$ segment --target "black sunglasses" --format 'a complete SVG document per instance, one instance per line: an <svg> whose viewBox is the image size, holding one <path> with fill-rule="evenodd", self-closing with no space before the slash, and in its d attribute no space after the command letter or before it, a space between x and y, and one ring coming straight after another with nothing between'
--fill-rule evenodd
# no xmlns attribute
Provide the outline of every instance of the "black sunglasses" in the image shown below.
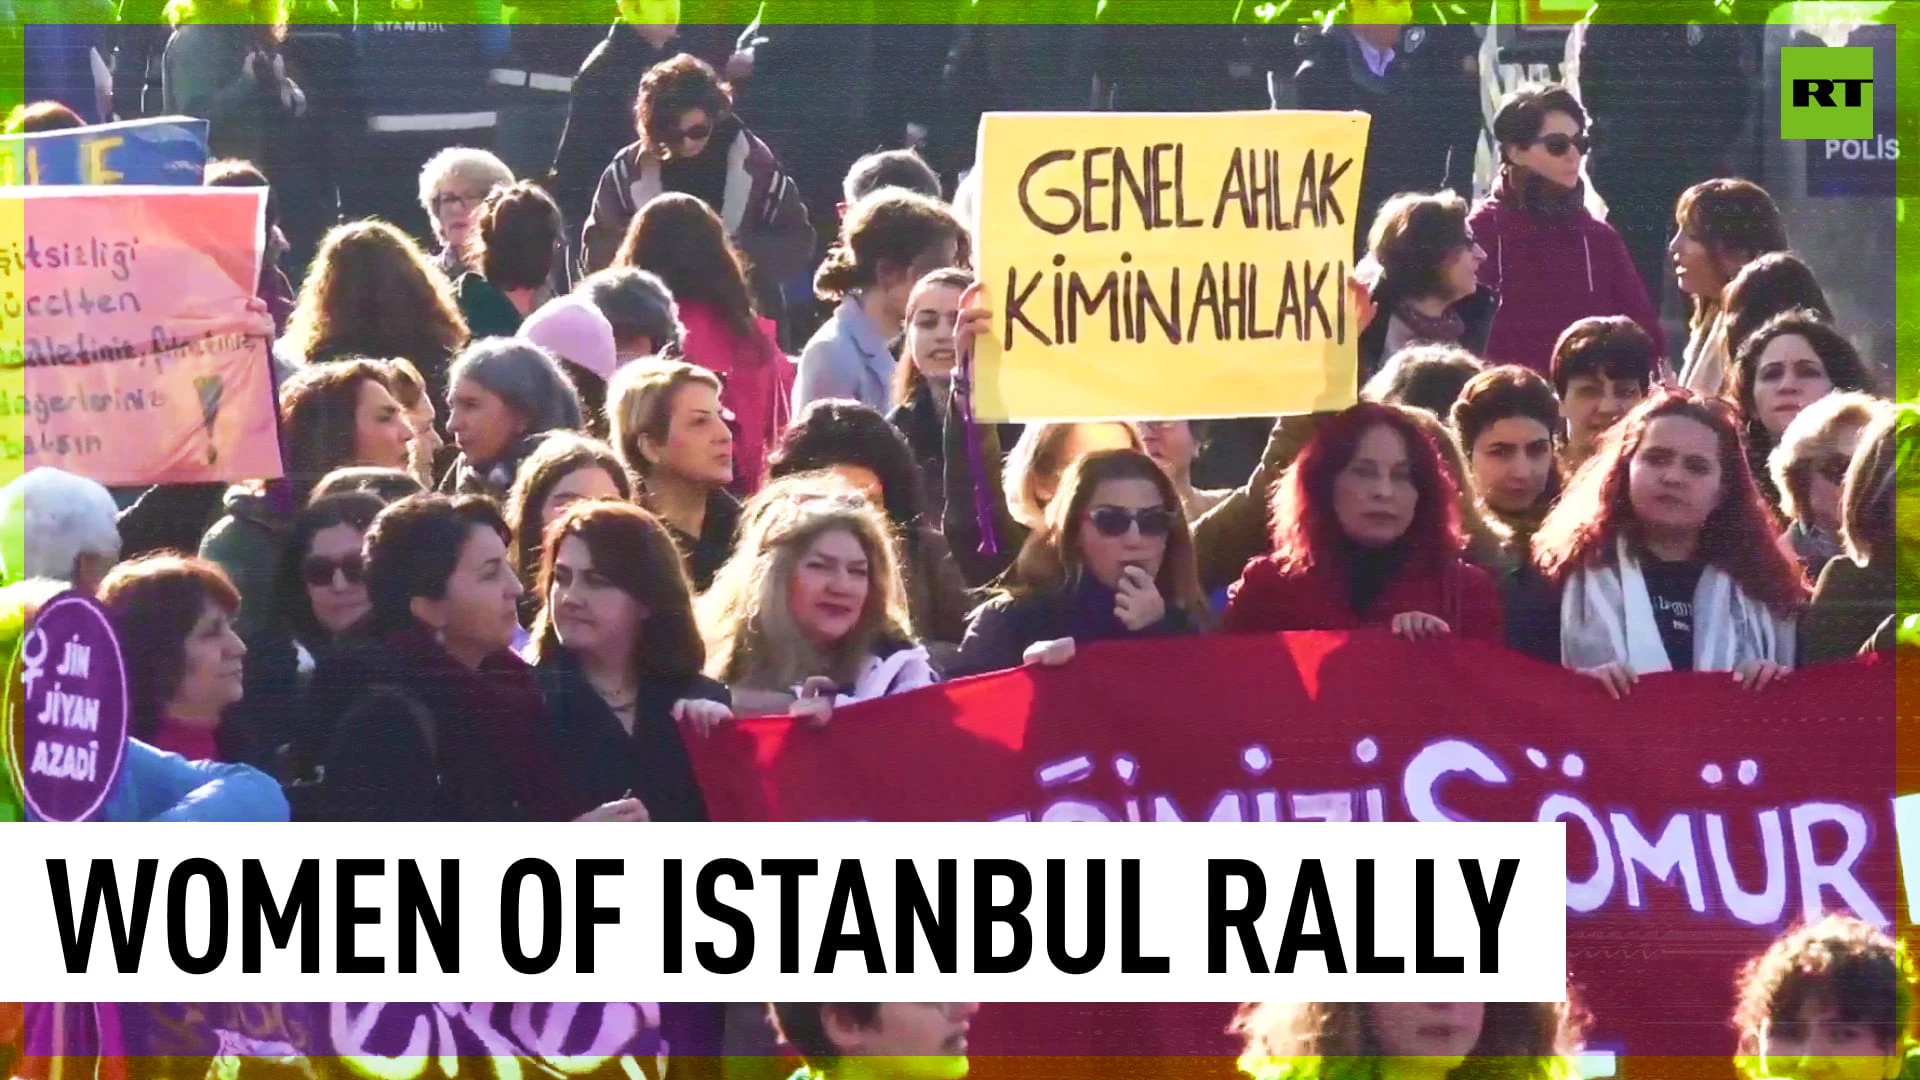
<svg viewBox="0 0 1920 1080"><path fill-rule="evenodd" d="M679 130L678 135L681 140L687 142L704 140L711 136L713 129L712 123L700 123Z"/></svg>
<svg viewBox="0 0 1920 1080"><path fill-rule="evenodd" d="M1101 535L1115 539L1123 537L1136 525L1143 537L1153 538L1167 536L1172 528L1172 513L1163 507L1150 507L1135 512L1112 506L1101 506L1092 510L1088 516L1090 522Z"/></svg>
<svg viewBox="0 0 1920 1080"><path fill-rule="evenodd" d="M1571 149L1576 149L1583 155L1589 152L1593 141L1589 136L1582 134L1570 136L1559 133L1552 133L1541 136L1536 141L1545 148L1550 155L1563 158Z"/></svg>
<svg viewBox="0 0 1920 1080"><path fill-rule="evenodd" d="M301 573L303 581L309 586L319 588L333 584L337 575L343 575L347 584L352 585L362 582L364 564L360 553L351 553L336 560L321 556L309 556L302 562Z"/></svg>

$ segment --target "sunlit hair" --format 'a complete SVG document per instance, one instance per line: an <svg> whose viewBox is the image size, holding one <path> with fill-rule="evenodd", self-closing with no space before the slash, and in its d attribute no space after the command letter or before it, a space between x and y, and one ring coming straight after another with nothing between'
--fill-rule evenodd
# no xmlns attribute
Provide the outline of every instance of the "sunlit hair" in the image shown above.
<svg viewBox="0 0 1920 1080"><path fill-rule="evenodd" d="M1081 542L1094 496L1103 482L1141 480L1152 483L1171 519L1166 551L1155 584L1168 607L1183 609L1191 619L1199 619L1207 609L1199 583L1193 539L1177 494L1165 472L1145 453L1128 449L1095 450L1068 466L1055 499L1048 505L1044 527L1029 534L1008 578L1008 591L1018 597L1073 588L1084 571Z"/></svg>
<svg viewBox="0 0 1920 1080"><path fill-rule="evenodd" d="M418 178L418 200L438 234L440 227L434 204L435 198L449 181L455 181L470 189L485 193L498 186L512 184L515 178L510 168L492 152L470 147L449 147L438 152L423 165Z"/></svg>
<svg viewBox="0 0 1920 1080"><path fill-rule="evenodd" d="M1766 951L1743 966L1736 982L1738 1001L1733 1020L1739 1035L1740 1065L1749 1076L1763 1076L1758 1057L1767 1027L1807 1020L1809 1011L1830 1007L1837 1022L1865 1028L1888 1053L1910 1046L1916 977L1908 951L1888 935L1857 917L1836 914L1796 927L1775 939Z"/></svg>
<svg viewBox="0 0 1920 1080"><path fill-rule="evenodd" d="M1776 487L1781 493L1783 514L1790 520L1805 518L1810 512L1807 502L1814 469L1820 459L1836 452L1845 434L1862 432L1890 407L1886 403L1864 393L1835 391L1812 403L1799 413L1783 432L1779 442L1769 454L1768 467Z"/></svg>
<svg viewBox="0 0 1920 1080"><path fill-rule="evenodd" d="M949 267L932 271L920 279L909 294L904 319L899 360L895 365L890 388L890 402L895 408L908 402L925 379L910 352L911 333L915 314L935 289L952 289L962 293L977 280L972 272L961 268Z"/></svg>
<svg viewBox="0 0 1920 1080"><path fill-rule="evenodd" d="M823 674L841 684L853 683L874 647L884 641L912 641L907 603L884 516L861 493L828 474L808 474L772 482L750 499L743 510L738 547L695 605L708 653L707 674L729 685L784 692L809 677ZM790 582L806 553L820 537L838 530L850 534L859 542L869 563L867 596L854 629L825 653L806 639L790 612Z"/></svg>
<svg viewBox="0 0 1920 1080"><path fill-rule="evenodd" d="M693 612L692 590L678 549L665 525L650 512L626 502L592 501L570 506L547 532L538 562L536 590L540 608L531 631L535 663L557 656L562 647L548 607L553 591L553 570L563 543L576 536L588 547L595 572L636 601L645 613L633 641L632 670L643 686L656 682L679 686L698 674L705 661L705 648Z"/></svg>
<svg viewBox="0 0 1920 1080"><path fill-rule="evenodd" d="M363 386L369 383L392 390L392 367L376 360L353 359L308 366L297 371L279 390L279 416L286 471L296 504L304 505L317 482L333 470L355 463L359 397Z"/></svg>
<svg viewBox="0 0 1920 1080"><path fill-rule="evenodd" d="M1588 376L1635 383L1644 395L1650 384L1655 358L1655 347L1651 337L1639 324L1624 316L1592 316L1578 320L1566 328L1557 340L1551 355L1551 380L1556 393L1564 399L1573 379Z"/></svg>
<svg viewBox="0 0 1920 1080"><path fill-rule="evenodd" d="M644 481L652 467L642 450L643 438L662 445L669 437L673 412L681 391L691 385L707 386L717 394L723 389L719 377L707 369L679 361L643 360L625 365L616 371L608 387L607 410L612 448L634 475Z"/></svg>
<svg viewBox="0 0 1920 1080"><path fill-rule="evenodd" d="M1436 193L1403 192L1392 196L1379 207L1368 231L1368 274L1377 269L1378 279L1374 287L1374 298L1384 310L1400 301L1445 293L1444 267L1453 253L1473 242L1468 223L1470 206L1459 194L1447 190Z"/></svg>
<svg viewBox="0 0 1920 1080"><path fill-rule="evenodd" d="M1787 250L1789 244L1784 221L1776 204L1766 190L1748 180L1721 178L1700 182L1685 190L1675 204L1675 222L1677 229L1704 246L1714 257L1735 259L1742 265L1768 252ZM1718 315L1721 305L1720 297L1695 296L1690 327L1697 331Z"/></svg>
<svg viewBox="0 0 1920 1080"><path fill-rule="evenodd" d="M1602 436L1594 455L1577 473L1534 537L1532 549L1535 564L1550 581L1563 582L1575 571L1614 562L1617 538L1638 542L1637 519L1631 503L1629 469L1652 422L1667 416L1683 417L1704 425L1716 435L1721 475L1719 501L1704 523L1699 540L1699 556L1729 575L1751 597L1784 614L1797 610L1805 599L1800 570L1777 546L1775 527L1750 472L1732 409L1723 402L1677 388L1660 388Z"/></svg>
<svg viewBox="0 0 1920 1080"><path fill-rule="evenodd" d="M494 187L474 212L465 255L465 264L481 273L489 283L500 289L539 289L548 282L562 253L566 227L560 208L544 188L530 180Z"/></svg>
<svg viewBox="0 0 1920 1080"><path fill-rule="evenodd" d="M1920 498L1920 470L1914 458L1920 457L1920 406L1904 403L1893 405L1863 431L1843 487L1841 539L1850 557L1863 566L1885 562L1902 570L1895 558L1899 540L1896 511L1897 500ZM1900 610L1911 610L1902 596Z"/></svg>
<svg viewBox="0 0 1920 1080"><path fill-rule="evenodd" d="M1044 528L1047 500L1041 497L1040 488L1049 481L1055 485L1071 462L1065 459L1068 440L1078 425L1071 422L1033 424L1026 426L1006 458L1002 480L1003 494L1009 511L1013 519L1030 530ZM1131 448L1144 453L1145 448L1137 429L1133 424L1115 421L1101 423L1125 429Z"/></svg>
<svg viewBox="0 0 1920 1080"><path fill-rule="evenodd" d="M382 221L368 220L338 226L327 233L305 279L285 334L287 344L310 364L343 356L405 357L420 367L438 369L468 341L469 333L448 281L407 234Z"/></svg>
<svg viewBox="0 0 1920 1080"><path fill-rule="evenodd" d="M1360 400L1418 407L1445 417L1467 383L1485 370L1485 364L1469 350L1452 345L1430 343L1407 346L1392 354L1359 391Z"/></svg>
<svg viewBox="0 0 1920 1080"><path fill-rule="evenodd" d="M941 242L952 238L958 248L966 231L950 209L938 200L900 188L885 188L871 194L848 209L839 234L813 278L817 297L834 302L857 290L878 284L883 266L903 271Z"/></svg>
<svg viewBox="0 0 1920 1080"><path fill-rule="evenodd" d="M1738 355L1744 342L1769 320L1785 312L1802 309L1830 322L1834 317L1831 307L1812 269L1797 255L1791 252L1770 252L1748 262L1730 281L1723 293L1720 326L1728 356Z"/></svg>
<svg viewBox="0 0 1920 1080"><path fill-rule="evenodd" d="M1276 486L1272 502L1275 553L1281 566L1296 571L1335 561L1344 533L1333 506L1336 477L1353 461L1366 434L1381 426L1399 435L1406 448L1410 478L1418 494L1414 516L1401 540L1408 554L1407 569L1417 573L1436 573L1463 550L1457 487L1434 441L1420 423L1399 407L1363 401L1322 422Z"/></svg>
<svg viewBox="0 0 1920 1080"><path fill-rule="evenodd" d="M684 308L687 304L707 304L736 337L757 339L758 332L745 259L728 236L722 219L701 198L669 191L653 198L633 217L613 261L614 267L632 267L655 274L671 293L672 302ZM654 339L655 348L663 347L669 339Z"/></svg>
<svg viewBox="0 0 1920 1080"><path fill-rule="evenodd" d="M1229 1030L1244 1039L1245 1048L1238 1062L1241 1071L1254 1080L1374 1080L1383 1048L1372 1026L1367 1005L1360 1003L1249 1003L1241 1005ZM1569 1003L1486 1003L1481 1035L1464 1062L1448 1074L1448 1080L1574 1080L1578 1075L1576 1056L1583 1047L1586 1018L1569 991Z"/></svg>
<svg viewBox="0 0 1920 1080"><path fill-rule="evenodd" d="M120 632L130 698L132 735L150 740L166 718L168 708L186 676L187 644L209 604L231 617L238 614L242 599L224 571L210 561L163 552L124 562L114 568L102 579L97 596Z"/></svg>
<svg viewBox="0 0 1920 1080"><path fill-rule="evenodd" d="M520 464L507 500L505 518L514 535L515 569L531 590L539 570L542 544L542 510L555 488L571 474L590 468L599 468L609 476L622 499L632 499L633 479L613 450L602 442L575 433L554 431Z"/></svg>
<svg viewBox="0 0 1920 1080"><path fill-rule="evenodd" d="M653 65L641 78L634 106L635 125L644 152L665 156L677 149L679 117L696 109L705 112L716 131L731 109L731 90L711 65L689 54L681 53Z"/></svg>

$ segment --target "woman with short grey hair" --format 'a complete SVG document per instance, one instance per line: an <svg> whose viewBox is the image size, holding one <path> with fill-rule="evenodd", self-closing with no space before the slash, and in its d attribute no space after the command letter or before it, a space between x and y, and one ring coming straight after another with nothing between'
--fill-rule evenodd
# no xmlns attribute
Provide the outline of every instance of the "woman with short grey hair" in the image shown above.
<svg viewBox="0 0 1920 1080"><path fill-rule="evenodd" d="M472 345L455 360L449 372L449 429L461 454L440 487L449 494L484 494L503 500L513 482L519 464L551 430L580 430L584 420L578 395L552 353L520 340L493 338Z"/></svg>
<svg viewBox="0 0 1920 1080"><path fill-rule="evenodd" d="M441 245L434 260L451 282L474 268L466 264L466 253L472 215L495 187L512 184L516 177L498 157L488 151L465 147L452 147L439 152L422 167L419 179L419 201L431 224L435 239Z"/></svg>

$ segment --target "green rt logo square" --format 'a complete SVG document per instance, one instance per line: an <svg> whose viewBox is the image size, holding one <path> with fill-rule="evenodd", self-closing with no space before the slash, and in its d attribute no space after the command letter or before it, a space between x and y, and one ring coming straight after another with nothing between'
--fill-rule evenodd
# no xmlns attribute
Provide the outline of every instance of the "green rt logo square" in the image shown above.
<svg viewBox="0 0 1920 1080"><path fill-rule="evenodd" d="M1874 137L1873 98L1874 53L1870 47L1790 47L1781 49L1781 138L1792 140L1831 139L1870 139Z"/></svg>

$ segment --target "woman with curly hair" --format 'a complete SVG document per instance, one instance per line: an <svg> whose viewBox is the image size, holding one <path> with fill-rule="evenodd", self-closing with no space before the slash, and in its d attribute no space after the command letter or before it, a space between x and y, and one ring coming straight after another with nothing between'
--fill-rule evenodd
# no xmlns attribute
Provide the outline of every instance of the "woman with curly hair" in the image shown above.
<svg viewBox="0 0 1920 1080"><path fill-rule="evenodd" d="M681 54L652 67L641 80L634 110L639 140L622 149L602 172L582 233L581 260L585 274L610 266L635 214L660 194L674 191L698 198L720 216L728 236L746 254L759 310L777 318L781 309L779 286L807 266L815 251L815 236L802 198L770 149L744 126L733 110L731 90L710 65L694 56Z"/></svg>
<svg viewBox="0 0 1920 1080"><path fill-rule="evenodd" d="M1469 224L1469 205L1455 193L1422 194L1409 192L1393 196L1380 207L1368 232L1368 253L1355 273L1370 289L1370 298L1382 317L1374 318L1358 336L1360 380L1364 385L1390 358L1412 343L1456 345L1477 356L1485 351L1500 299L1493 288L1480 282L1477 274L1487 257Z"/></svg>
<svg viewBox="0 0 1920 1080"><path fill-rule="evenodd" d="M1255 1080L1399 1080L1418 1076L1435 1080L1575 1080L1579 1075L1576 1058L1583 1045L1585 1020L1577 1005L1549 1002L1442 1003L1249 1003L1241 1006L1230 1029L1246 1041L1239 1068Z"/></svg>
<svg viewBox="0 0 1920 1080"><path fill-rule="evenodd" d="M1734 1025L1739 1033L1739 1068L1748 1077L1793 1080L1890 1080L1901 1075L1908 1052L1916 1046L1913 1018L1916 989L1915 967L1903 946L1871 924L1855 916L1835 914L1788 930L1740 970Z"/></svg>
<svg viewBox="0 0 1920 1080"><path fill-rule="evenodd" d="M764 476L768 451L787 425L795 367L779 347L775 325L756 311L743 262L719 216L697 197L669 192L652 199L634 219L615 259L615 265L648 271L669 289L682 329L676 346L678 357L723 378L722 404L734 414L737 427L734 491L751 495Z"/></svg>
<svg viewBox="0 0 1920 1080"><path fill-rule="evenodd" d="M444 424L448 364L471 336L449 282L411 238L395 227L379 221L361 221L338 226L326 235L303 284L285 335L276 346L276 359L285 365L314 364L347 356L400 357L410 361L426 381L427 399L435 405Z"/></svg>
<svg viewBox="0 0 1920 1080"><path fill-rule="evenodd" d="M1767 460L1796 416L1832 392L1876 393L1876 380L1850 342L1829 321L1812 310L1798 309L1783 312L1763 323L1743 340L1736 353L1726 400L1739 411L1751 472L1770 510L1782 506L1782 494L1772 479Z"/></svg>
<svg viewBox="0 0 1920 1080"><path fill-rule="evenodd" d="M835 707L926 686L938 681L926 651L914 642L904 593L885 517L859 492L834 478L792 477L766 486L744 508L739 547L695 606L707 648L707 675L730 686L737 712L751 716L780 712L824 723Z"/></svg>
<svg viewBox="0 0 1920 1080"><path fill-rule="evenodd" d="M1396 634L1416 640L1450 633L1504 643L1501 607L1493 582L1484 571L1465 562L1456 486L1435 440L1406 410L1365 401L1320 424L1274 493L1274 553L1251 562L1229 593L1224 628L1237 633L1389 626Z"/></svg>
<svg viewBox="0 0 1920 1080"><path fill-rule="evenodd" d="M1576 476L1534 537L1534 562L1545 579L1560 589L1559 652L1563 665L1600 681L1612 697L1625 696L1641 674L1673 670L1732 672L1747 689L1759 689L1787 673L1795 663L1795 620L1807 599L1802 574L1775 542L1777 532L1748 468L1735 415L1724 403L1678 389L1658 390L1603 437L1600 450Z"/></svg>

